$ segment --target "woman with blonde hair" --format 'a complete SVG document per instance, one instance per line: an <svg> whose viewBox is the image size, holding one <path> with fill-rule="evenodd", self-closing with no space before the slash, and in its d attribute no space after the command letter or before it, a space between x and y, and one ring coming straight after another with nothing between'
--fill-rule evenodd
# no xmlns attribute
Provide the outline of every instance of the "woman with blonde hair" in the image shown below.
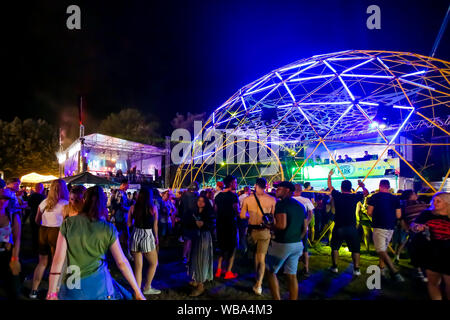
<svg viewBox="0 0 450 320"><path fill-rule="evenodd" d="M48 263L49 255L53 256L55 253L59 229L63 221L63 207L68 204L69 195L66 183L63 179L53 180L51 184L48 196L45 200L42 201L38 208L35 221L40 226L39 231L39 242L38 246L39 256L39 262L35 269L33 277L32 288L29 297L32 299L36 299L38 294L38 288Z"/></svg>
<svg viewBox="0 0 450 320"><path fill-rule="evenodd" d="M426 272L428 280L428 289L429 295L432 300L442 300L443 296L440 288L442 281L445 291L447 300L450 300L450 207L450 193L439 192L435 194L432 199L430 209L422 212L410 226L410 230L421 235L424 239L420 248L416 248L419 250L419 259Z"/></svg>

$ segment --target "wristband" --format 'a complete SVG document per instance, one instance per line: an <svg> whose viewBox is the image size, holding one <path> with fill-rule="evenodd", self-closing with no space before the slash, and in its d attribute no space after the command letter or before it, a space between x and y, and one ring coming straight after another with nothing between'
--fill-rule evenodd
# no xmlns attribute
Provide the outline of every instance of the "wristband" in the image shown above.
<svg viewBox="0 0 450 320"><path fill-rule="evenodd" d="M48 293L46 298L49 299L53 298L57 298L57 292L52 292L54 293Z"/></svg>
<svg viewBox="0 0 450 320"><path fill-rule="evenodd" d="M51 272L48 274L53 275L61 275L60 271L59 273L55 272Z"/></svg>
<svg viewBox="0 0 450 320"><path fill-rule="evenodd" d="M19 261L19 257L16 257L12 256L11 259L11 261Z"/></svg>

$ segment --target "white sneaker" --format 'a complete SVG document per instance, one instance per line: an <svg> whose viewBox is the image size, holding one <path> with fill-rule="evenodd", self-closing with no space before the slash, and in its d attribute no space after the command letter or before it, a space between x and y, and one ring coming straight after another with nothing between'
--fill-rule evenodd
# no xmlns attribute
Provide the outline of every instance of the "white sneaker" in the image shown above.
<svg viewBox="0 0 450 320"><path fill-rule="evenodd" d="M330 269L329 270L333 273L338 273L338 268L336 267L330 267Z"/></svg>
<svg viewBox="0 0 450 320"><path fill-rule="evenodd" d="M396 273L393 275L393 279L397 282L405 282L405 279L399 274L401 273Z"/></svg>
<svg viewBox="0 0 450 320"><path fill-rule="evenodd" d="M162 292L159 290L155 289L151 287L146 290L144 290L143 294L146 295L159 294Z"/></svg>
<svg viewBox="0 0 450 320"><path fill-rule="evenodd" d="M38 291L36 290L32 290L29 295L29 298L32 299L37 299L38 295Z"/></svg>
<svg viewBox="0 0 450 320"><path fill-rule="evenodd" d="M353 270L353 275L356 276L360 276L361 274L360 269L358 268Z"/></svg>
<svg viewBox="0 0 450 320"><path fill-rule="evenodd" d="M259 296L262 295L262 287L253 287L253 290L255 294Z"/></svg>

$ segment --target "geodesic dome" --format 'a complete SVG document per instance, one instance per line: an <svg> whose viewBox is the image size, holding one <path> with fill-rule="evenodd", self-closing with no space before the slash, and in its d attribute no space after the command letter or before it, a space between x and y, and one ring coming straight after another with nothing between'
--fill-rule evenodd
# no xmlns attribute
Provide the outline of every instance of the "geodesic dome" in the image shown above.
<svg viewBox="0 0 450 320"><path fill-rule="evenodd" d="M204 154L200 161L194 157L187 157L185 162L179 167L174 183L174 187L179 187L189 179L205 183L209 180L205 175L214 177L213 181L227 174L236 174L245 185L252 166L256 167L252 177L262 175L259 161L226 161L211 166L210 160L213 155L194 151L202 147L202 141L209 140L215 129L234 134L239 137L233 140L224 138L214 152L232 144L247 143L249 148L243 148L241 159L249 158L252 146L263 145L272 151L269 146L276 145L290 155L298 158L296 164L300 169L319 147L326 150L337 167L341 177L345 177L330 149L336 149L345 144L383 145L383 154L390 150L396 153L411 170L434 190L416 163L403 157L400 148L445 146L444 152L448 152L450 92L450 62L412 53L380 51L352 50L315 56L295 62L273 71L242 88L212 113L203 127L205 134L197 136L192 146L195 154ZM287 178L283 169L284 161L283 155L274 158L280 170L270 176L271 180ZM448 172L448 158L442 176ZM408 143L399 138L408 136ZM296 171L289 179L295 179Z"/></svg>

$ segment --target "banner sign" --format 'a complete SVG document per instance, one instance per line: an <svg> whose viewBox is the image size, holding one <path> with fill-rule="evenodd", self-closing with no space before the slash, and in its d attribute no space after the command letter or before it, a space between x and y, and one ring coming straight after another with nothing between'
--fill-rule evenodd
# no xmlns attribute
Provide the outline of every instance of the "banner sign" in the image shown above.
<svg viewBox="0 0 450 320"><path fill-rule="evenodd" d="M372 167L376 162L376 160L372 160L368 161L352 162L340 163L338 164L345 178L364 178L369 172ZM304 180L322 180L328 178L328 174L331 169L336 169L332 177L335 178L342 178L342 177L339 171L336 167L334 163L331 164L327 164L310 166L308 165L302 168ZM370 173L369 177L380 176L384 176L386 171L387 170L391 170L392 174L399 174L399 158L389 158L380 160Z"/></svg>

